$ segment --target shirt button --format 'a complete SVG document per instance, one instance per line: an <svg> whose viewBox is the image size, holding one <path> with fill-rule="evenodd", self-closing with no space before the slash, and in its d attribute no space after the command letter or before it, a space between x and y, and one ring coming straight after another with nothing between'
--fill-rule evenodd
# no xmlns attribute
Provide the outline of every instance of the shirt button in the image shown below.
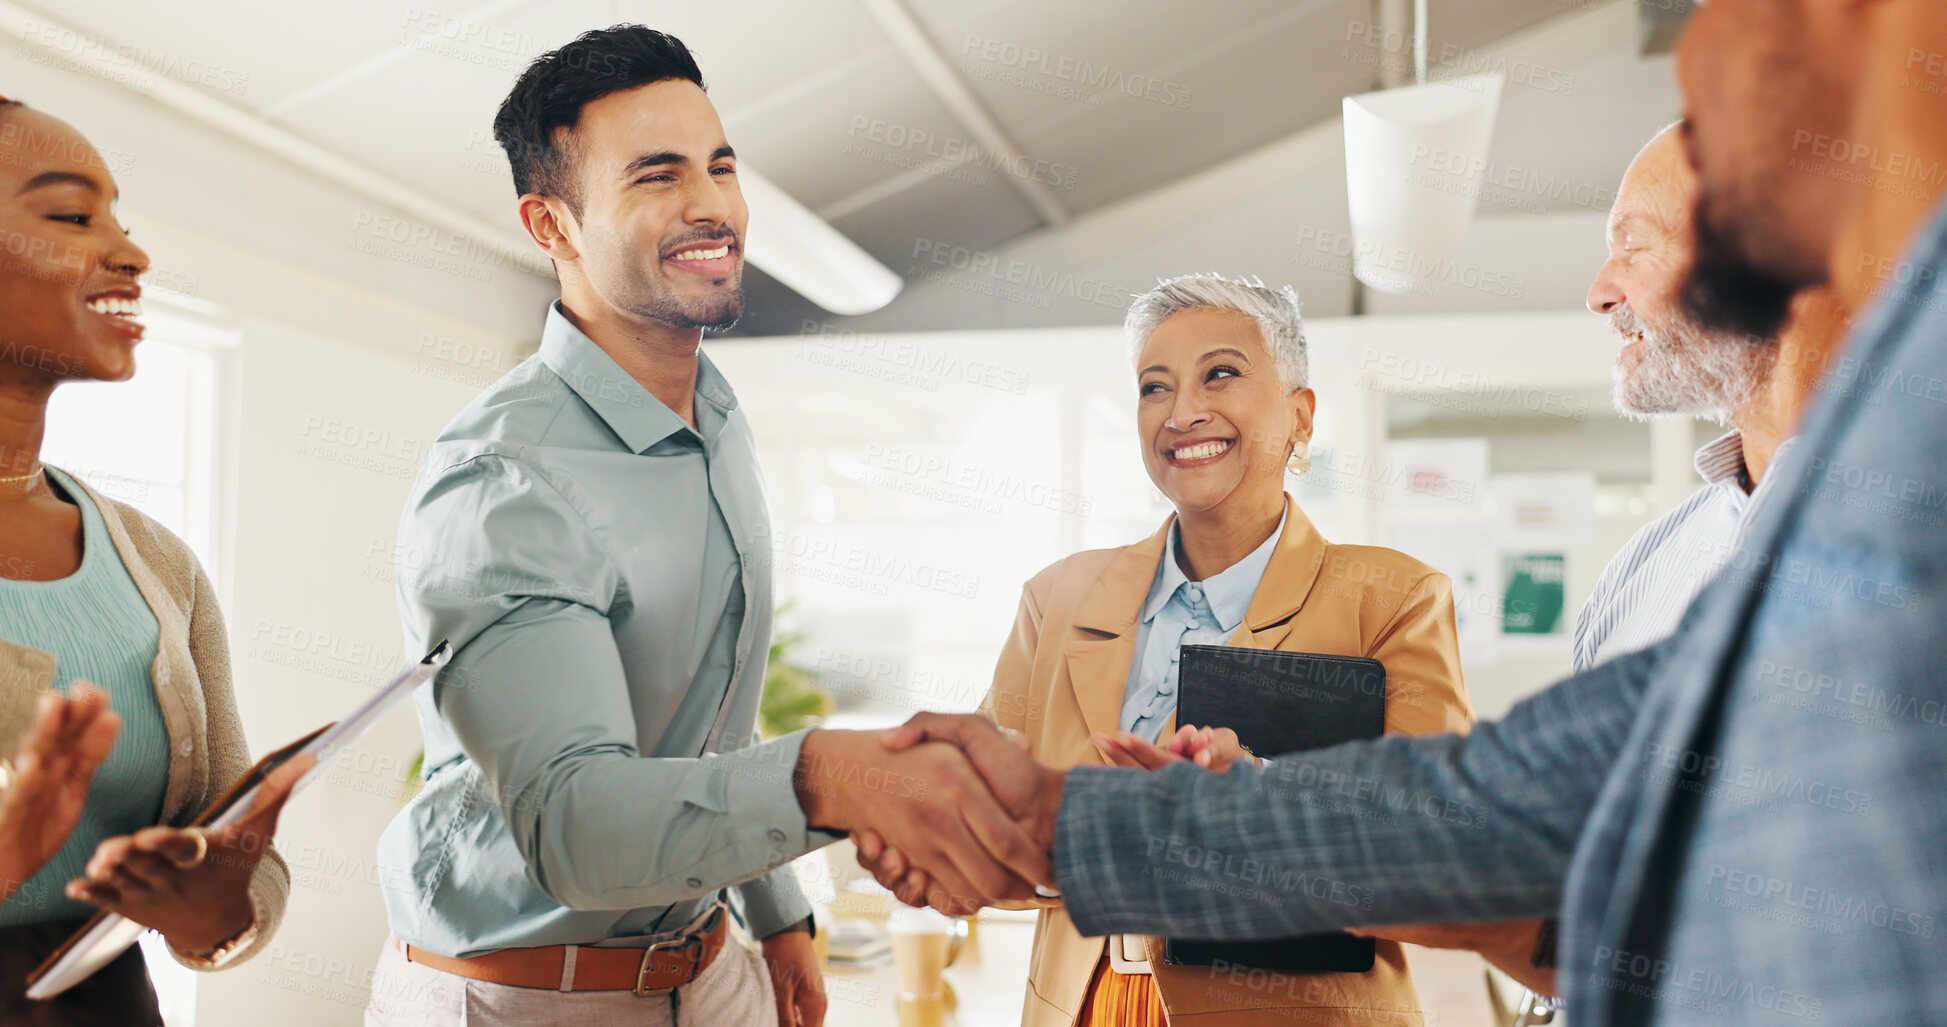
<svg viewBox="0 0 1947 1027"><path fill-rule="evenodd" d="M786 836L784 832L778 829L773 828L768 833L770 840L775 843L781 844L786 841Z"/></svg>
<svg viewBox="0 0 1947 1027"><path fill-rule="evenodd" d="M1180 649L1171 652L1170 657L1170 662L1173 664L1180 662Z"/></svg>
<svg viewBox="0 0 1947 1027"><path fill-rule="evenodd" d="M703 882L699 878L691 877L686 880L687 887L694 889L698 889L702 887Z"/></svg>
<svg viewBox="0 0 1947 1027"><path fill-rule="evenodd" d="M1203 626L1199 620L1191 620L1186 625L1186 629L1191 631L1198 630Z"/></svg>

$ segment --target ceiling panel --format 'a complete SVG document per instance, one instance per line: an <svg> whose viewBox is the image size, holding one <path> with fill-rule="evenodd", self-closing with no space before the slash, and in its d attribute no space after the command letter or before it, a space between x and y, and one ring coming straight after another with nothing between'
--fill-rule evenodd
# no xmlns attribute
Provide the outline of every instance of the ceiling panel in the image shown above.
<svg viewBox="0 0 1947 1027"><path fill-rule="evenodd" d="M1451 44L1458 47L1477 49L1541 22L1594 5L1573 0L1440 0L1430 5L1428 32L1430 40L1437 44Z"/></svg>
<svg viewBox="0 0 1947 1027"><path fill-rule="evenodd" d="M261 0L193 0L177 3L133 3L128 0L30 0L21 6L44 11L51 19L94 32L119 44L138 47L144 65L180 71L178 76L238 105L257 111L332 75L350 63L397 46L423 26L439 27L437 17L428 13L436 4L406 4L390 0L333 0L329 3L266 3ZM201 81L194 61L244 78L243 89L223 88L223 75L214 84Z"/></svg>
<svg viewBox="0 0 1947 1027"><path fill-rule="evenodd" d="M723 0L711 5L676 5L654 0L462 0L443 11L437 0L341 0L320 4L227 0L27 0L50 15L177 66L213 67L223 73L201 87L375 171L513 229L507 169L488 133L492 114L526 61L584 31L620 21L639 21L675 34L694 49L733 144L757 168L901 274L913 273L915 249L928 241L992 252L1045 226L1022 194L1022 177L1037 179L1070 215L1082 216L1213 168L1337 115L1343 95L1374 88L1381 63L1404 66L1411 48L1394 39L1373 47L1359 30L1374 17L1370 0L905 0L955 73L1034 163L1013 167L977 157L987 148L945 105L856 0ZM1609 185L1639 138L1669 113L1674 95L1666 65L1634 58L1634 39L1618 39L1616 60L1580 69L1575 94L1546 95L1515 82L1504 102L1494 159L1583 185L1572 197L1482 205L1484 216L1539 213L1593 205L1592 188ZM1436 54L1469 54L1548 18L1576 16L1584 5L1560 0L1435 0L1430 28ZM745 327L794 326L816 309L786 294ZM1211 208L1210 221L1250 207L1249 195ZM782 288L754 274L753 295ZM1317 199L1343 211L1343 188Z"/></svg>
<svg viewBox="0 0 1947 1027"><path fill-rule="evenodd" d="M1622 53L1558 72L1553 79L1537 78L1528 86L1506 88L1477 213L1483 216L1539 215L1582 210L1606 216L1623 169L1653 134L1679 117L1681 100L1668 57L1641 59ZM1557 82L1567 91L1547 88ZM1575 145L1561 145L1567 139L1577 140Z"/></svg>
<svg viewBox="0 0 1947 1027"><path fill-rule="evenodd" d="M730 129L732 142L743 156L806 205L819 210L865 191L873 191L916 168L930 167L963 143L967 133L906 62L885 50L879 57L861 62L846 76L824 79L797 94L790 103L765 108L739 119ZM949 169L953 162L945 161L939 170Z"/></svg>
<svg viewBox="0 0 1947 1027"><path fill-rule="evenodd" d="M1208 51L1268 26L1302 19L1312 7L1340 0L1237 0L1228 3L1191 5L1165 0L1126 0L1112 8L1096 3L1051 4L1025 0L979 6L924 0L912 4L952 66L1002 122L1017 131L1035 130L1126 96L1118 90L1150 91L1151 101L1170 105L1186 98L1175 73L1207 59Z"/></svg>
<svg viewBox="0 0 1947 1027"><path fill-rule="evenodd" d="M1191 5L1139 0L1116 6L1112 26L1102 21L1103 7L1092 4L1051 5L1017 1L966 10L932 1L915 6L935 18L933 34L956 70L1032 158L1044 162L1033 169L1072 213L1079 213L1154 187L1297 130L1334 111L1339 94L1366 81L1359 71L1335 60L1334 42L1346 8L1366 9L1370 0L1318 0Z"/></svg>
<svg viewBox="0 0 1947 1027"><path fill-rule="evenodd" d="M1249 152L1337 114L1341 96L1369 85L1369 70L1342 59L1338 36L1322 30L1342 23L1341 9L1364 0L1345 0L1300 19L1265 26L1262 31L1225 38L1225 46L1190 66L1168 72L1168 80L1188 88L1189 103L1181 107L1125 97L1102 105L1095 113L1031 132L1022 144L1038 155L1079 168L1072 204L1080 213L1218 166L1227 158Z"/></svg>
<svg viewBox="0 0 1947 1027"><path fill-rule="evenodd" d="M383 63L371 63L363 76L351 78L289 110L281 119L283 125L364 165L483 216L512 224L511 181L502 152L492 138L491 121L515 79L534 55L567 42L608 10L607 0L557 0L552 4L521 7L483 24L484 39L522 40L515 51L496 45L459 44L428 49L410 48L391 52Z"/></svg>
<svg viewBox="0 0 1947 1027"><path fill-rule="evenodd" d="M716 105L727 121L734 121L745 110L781 102L802 109L806 101L799 95L802 87L829 77L834 69L844 72L892 52L889 43L854 0L721 0L717 3L688 5L653 2L623 3L624 17L676 35L694 52Z"/></svg>

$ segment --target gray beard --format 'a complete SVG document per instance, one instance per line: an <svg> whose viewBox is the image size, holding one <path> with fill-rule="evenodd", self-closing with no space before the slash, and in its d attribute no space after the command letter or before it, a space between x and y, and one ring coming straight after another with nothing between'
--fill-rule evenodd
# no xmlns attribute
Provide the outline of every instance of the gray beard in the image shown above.
<svg viewBox="0 0 1947 1027"><path fill-rule="evenodd" d="M1639 329L1644 335L1638 363L1626 372L1619 361L1614 369L1614 404L1620 413L1636 420L1663 415L1707 416L1723 424L1771 375L1777 355L1776 343L1731 332L1713 331L1682 321L1662 331L1647 329L1626 306L1612 313L1612 326L1623 339Z"/></svg>

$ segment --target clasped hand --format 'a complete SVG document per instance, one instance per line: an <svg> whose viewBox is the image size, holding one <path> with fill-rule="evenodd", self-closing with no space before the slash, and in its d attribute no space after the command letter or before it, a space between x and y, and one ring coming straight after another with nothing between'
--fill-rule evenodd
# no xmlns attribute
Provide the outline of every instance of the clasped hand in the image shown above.
<svg viewBox="0 0 1947 1027"><path fill-rule="evenodd" d="M1132 732L1093 735L1091 740L1111 765L1141 769L1159 769L1175 762L1192 762L1205 769L1223 774L1239 759L1261 764L1258 758L1242 745L1235 731L1229 728L1215 728L1184 725L1161 747Z"/></svg>
<svg viewBox="0 0 1947 1027"><path fill-rule="evenodd" d="M1037 897L1030 885L1054 887L1049 861L1064 774L1039 765L1028 755L1025 737L1004 731L980 716L921 713L878 739L888 753L912 754L943 747L954 748L978 778L941 803L939 815L948 816L957 808L967 815L967 823L989 825L969 831L1001 868L968 868L981 860L934 831L903 831L869 822L849 828L861 865L901 901L910 905L930 905L948 915L968 915L984 905L1034 903ZM1184 760L1221 773L1237 759L1252 759L1228 729L1202 729L1185 726L1161 748L1134 734L1099 735L1093 740L1111 765L1153 768ZM997 845L1008 845L1032 850L1032 858L1016 866ZM992 887L997 869L1013 869L1001 888ZM1011 829L992 819L998 814L1016 821ZM950 823L943 828L950 836L959 830ZM990 875L976 882L979 872Z"/></svg>
<svg viewBox="0 0 1947 1027"><path fill-rule="evenodd" d="M902 891L901 899L917 906L929 901L944 912L1033 899L1036 886L1054 887L1050 855L1063 775L1038 764L988 720L972 715L919 714L897 729L885 732L819 730L806 736L798 767L796 790L809 824L887 846L927 872L917 888Z"/></svg>

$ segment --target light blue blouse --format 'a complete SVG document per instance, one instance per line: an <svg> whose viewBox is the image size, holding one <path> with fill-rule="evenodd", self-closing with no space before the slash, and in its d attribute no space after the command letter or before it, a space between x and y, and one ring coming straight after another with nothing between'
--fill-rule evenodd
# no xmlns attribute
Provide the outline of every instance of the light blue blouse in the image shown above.
<svg viewBox="0 0 1947 1027"><path fill-rule="evenodd" d="M0 906L0 927L84 918L97 911L94 906L66 898L62 888L81 873L100 842L156 824L162 810L171 749L151 678L159 648L159 624L116 550L100 514L83 489L64 473L49 467L50 477L81 510L84 553L75 573L55 581L25 581L0 578L0 638L53 654L56 661L54 687L65 692L74 680L87 680L105 689L122 722L114 747L94 776L79 824L55 857Z"/></svg>
<svg viewBox="0 0 1947 1027"><path fill-rule="evenodd" d="M1225 645L1239 627L1285 527L1287 512L1274 531L1261 545L1237 563L1200 583L1189 581L1178 563L1179 529L1174 524L1140 615L1134 656L1120 717L1121 728L1157 742L1162 728L1177 706L1176 686L1180 646L1188 644Z"/></svg>

